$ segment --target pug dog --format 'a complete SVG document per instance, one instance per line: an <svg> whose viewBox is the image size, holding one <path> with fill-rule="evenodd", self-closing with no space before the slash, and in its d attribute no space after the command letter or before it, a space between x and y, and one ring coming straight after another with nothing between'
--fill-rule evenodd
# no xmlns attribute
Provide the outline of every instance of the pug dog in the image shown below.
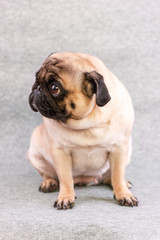
<svg viewBox="0 0 160 240"><path fill-rule="evenodd" d="M113 189L114 197L120 205L129 206L138 206L138 200L129 189L131 185L125 179L125 169L131 158L132 146L132 130L134 119L134 112L132 102L129 94L127 90L112 72L107 69L103 62L96 57L80 53L66 52L62 53L56 53L49 55L42 65L40 69L36 74L36 79L29 97L29 103L33 111L38 112L43 116L43 123L34 130L31 137L28 157L31 163L44 178L39 190L43 192L50 192L55 191L59 186L59 193L54 205L56 209L68 209L74 206L76 197L74 189L74 184L88 184L93 183L98 184L102 183L111 185Z"/></svg>

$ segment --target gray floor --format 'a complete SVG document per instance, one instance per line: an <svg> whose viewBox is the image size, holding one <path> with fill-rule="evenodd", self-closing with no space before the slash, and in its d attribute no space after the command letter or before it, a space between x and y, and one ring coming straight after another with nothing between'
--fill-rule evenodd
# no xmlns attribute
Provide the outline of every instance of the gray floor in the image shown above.
<svg viewBox="0 0 160 240"><path fill-rule="evenodd" d="M0 184L1 188L0 195L0 239L7 240L38 239L72 239L86 240L93 239L120 239L131 240L141 239L156 240L160 239L160 209L159 205L160 197L159 187L160 177L159 151L160 137L160 126L159 122L160 112L160 40L160 2L155 0L151 1L147 0L118 1L100 0L77 1L71 0L65 1L19 0L13 1L0 1L1 6L0 11L1 19L0 28ZM48 54L57 51L78 51L95 55L102 59L127 87L132 97L135 108L136 118L133 136L134 141L132 162L127 169L127 177L134 185L132 190L141 202L138 208L128 208L117 205L113 198L111 189L106 186L75 188L78 198L74 209L66 211L55 210L52 205L58 193L43 194L37 191L42 179L26 160L26 154L31 133L34 127L41 122L41 116L31 111L28 105L28 96L34 80L34 73Z"/></svg>

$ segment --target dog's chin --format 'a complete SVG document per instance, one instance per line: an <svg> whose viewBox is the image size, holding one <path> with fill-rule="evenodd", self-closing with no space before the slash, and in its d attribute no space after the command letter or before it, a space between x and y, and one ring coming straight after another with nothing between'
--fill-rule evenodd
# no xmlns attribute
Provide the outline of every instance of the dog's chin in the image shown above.
<svg viewBox="0 0 160 240"><path fill-rule="evenodd" d="M36 108L38 111L42 116L53 120L60 121L63 123L66 123L69 118L71 118L71 115L69 114L65 115L61 112L57 112L53 110L55 109L49 108L45 108L38 106L36 106Z"/></svg>
<svg viewBox="0 0 160 240"><path fill-rule="evenodd" d="M61 121L61 124L66 128L68 128L74 130L80 130L89 128L91 126L88 126L88 124L86 120L86 118L75 117L71 117L69 118L64 122Z"/></svg>
<svg viewBox="0 0 160 240"><path fill-rule="evenodd" d="M79 120L83 119L83 117L77 116L71 114L70 117L66 118L69 120L71 119L75 120Z"/></svg>
<svg viewBox="0 0 160 240"><path fill-rule="evenodd" d="M90 114L89 113L82 116L76 116L71 114L70 117L67 118L65 122L61 122L64 127L75 130L79 130L86 129L92 127L93 124L94 126L94 121L89 121L88 118Z"/></svg>
<svg viewBox="0 0 160 240"><path fill-rule="evenodd" d="M62 113L61 115L59 114L54 113L56 114L50 114L46 115L45 113L45 115L41 113L43 116L51 119L60 121L65 124L68 124L66 123L70 120L76 120L77 121L83 119L83 117L75 116L71 114L63 115Z"/></svg>
<svg viewBox="0 0 160 240"><path fill-rule="evenodd" d="M50 112L48 113L44 112L46 113L42 112L39 111L42 116L50 119L60 121L64 123L67 121L67 118L63 115L58 114Z"/></svg>

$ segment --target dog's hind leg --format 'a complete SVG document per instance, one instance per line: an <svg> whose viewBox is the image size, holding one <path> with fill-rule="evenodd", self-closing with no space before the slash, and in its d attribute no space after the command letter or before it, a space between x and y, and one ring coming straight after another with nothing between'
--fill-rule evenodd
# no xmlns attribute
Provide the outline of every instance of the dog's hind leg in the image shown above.
<svg viewBox="0 0 160 240"><path fill-rule="evenodd" d="M74 184L77 186L82 186L97 185L98 184L97 177L95 176L77 176L79 177L74 177L73 180L74 180Z"/></svg>
<svg viewBox="0 0 160 240"><path fill-rule="evenodd" d="M44 179L42 183L39 188L39 191L42 192L46 193L56 191L58 188L58 180L56 172L53 166L49 162L45 160L43 156L34 154L34 152L30 149L29 148L28 154L28 158L31 163L40 174L43 178Z"/></svg>
<svg viewBox="0 0 160 240"><path fill-rule="evenodd" d="M55 180L55 179L47 177L47 176L42 175L44 179L39 188L39 191L42 192L46 193L50 192L54 192L54 191L58 190L58 181Z"/></svg>
<svg viewBox="0 0 160 240"><path fill-rule="evenodd" d="M98 183L101 184L106 184L111 186L112 188L111 177L111 169L110 168L104 173L103 174L103 175L97 178ZM126 181L126 184L129 189L132 187L132 183L130 181Z"/></svg>

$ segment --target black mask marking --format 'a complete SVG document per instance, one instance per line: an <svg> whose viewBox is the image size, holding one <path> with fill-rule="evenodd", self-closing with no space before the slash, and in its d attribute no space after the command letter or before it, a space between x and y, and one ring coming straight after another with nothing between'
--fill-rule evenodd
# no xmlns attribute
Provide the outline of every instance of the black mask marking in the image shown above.
<svg viewBox="0 0 160 240"><path fill-rule="evenodd" d="M33 111L39 111L43 116L57 120L61 120L64 123L69 116L65 116L62 112L58 105L57 105L48 89L48 88L45 82L40 84L42 85L41 86L39 85L33 90L29 97L29 103Z"/></svg>

